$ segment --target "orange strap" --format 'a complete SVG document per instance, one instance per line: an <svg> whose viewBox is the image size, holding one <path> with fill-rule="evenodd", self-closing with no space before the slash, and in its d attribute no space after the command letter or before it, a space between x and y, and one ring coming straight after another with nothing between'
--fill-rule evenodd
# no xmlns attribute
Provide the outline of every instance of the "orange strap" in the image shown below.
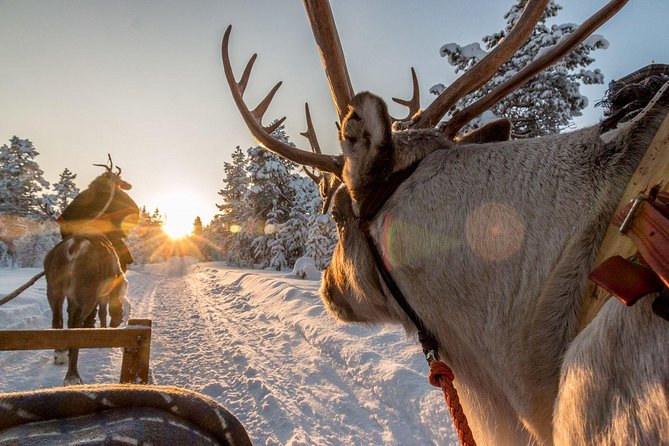
<svg viewBox="0 0 669 446"><path fill-rule="evenodd" d="M442 388L447 405L460 441L461 445L466 446L477 446L474 439L458 397L457 391L453 385L454 375L449 366L440 360L432 360L429 365L430 369L429 381L431 385Z"/></svg>

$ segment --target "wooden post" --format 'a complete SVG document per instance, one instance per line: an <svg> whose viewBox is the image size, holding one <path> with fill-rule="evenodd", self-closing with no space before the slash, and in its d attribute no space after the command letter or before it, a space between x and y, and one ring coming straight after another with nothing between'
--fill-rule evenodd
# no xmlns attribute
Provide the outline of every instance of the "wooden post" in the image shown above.
<svg viewBox="0 0 669 446"><path fill-rule="evenodd" d="M96 328L58 329L26 330L0 330L0 351L25 350L63 349L74 348L109 348L120 347L124 348L120 383L148 383L148 379L151 333L151 320L145 319L130 319L126 328Z"/></svg>
<svg viewBox="0 0 669 446"><path fill-rule="evenodd" d="M149 330L137 335L137 347L125 347L124 350L121 369L120 383L143 384L148 384L151 333L150 329ZM135 326L140 326L151 327L152 323L149 319L132 319L128 321L128 327Z"/></svg>

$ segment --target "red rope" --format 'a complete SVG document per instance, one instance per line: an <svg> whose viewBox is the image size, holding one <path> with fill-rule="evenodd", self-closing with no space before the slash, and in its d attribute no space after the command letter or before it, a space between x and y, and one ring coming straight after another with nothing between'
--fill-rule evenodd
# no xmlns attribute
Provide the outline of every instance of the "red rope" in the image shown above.
<svg viewBox="0 0 669 446"><path fill-rule="evenodd" d="M438 360L432 360L429 365L430 369L429 381L431 385L442 388L447 405L460 441L461 445L466 446L477 446L469 427L467 419L460 403L457 391L453 385L454 375L450 367L443 362Z"/></svg>

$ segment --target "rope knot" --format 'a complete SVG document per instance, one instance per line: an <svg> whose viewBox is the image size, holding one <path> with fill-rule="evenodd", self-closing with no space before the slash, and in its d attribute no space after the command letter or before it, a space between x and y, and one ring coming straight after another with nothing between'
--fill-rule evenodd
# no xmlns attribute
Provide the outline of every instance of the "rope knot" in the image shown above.
<svg viewBox="0 0 669 446"><path fill-rule="evenodd" d="M431 385L441 388L450 413L453 420L454 426L462 446L477 446L469 427L468 422L460 403L457 392L453 384L454 378L454 374L448 365L439 360L432 360L429 365L430 371L429 381Z"/></svg>
<svg viewBox="0 0 669 446"><path fill-rule="evenodd" d="M453 382L455 376L449 366L442 361L438 360L432 360L429 365L430 371L429 380L430 384L436 387L442 387L441 382L441 378L445 378L449 382Z"/></svg>

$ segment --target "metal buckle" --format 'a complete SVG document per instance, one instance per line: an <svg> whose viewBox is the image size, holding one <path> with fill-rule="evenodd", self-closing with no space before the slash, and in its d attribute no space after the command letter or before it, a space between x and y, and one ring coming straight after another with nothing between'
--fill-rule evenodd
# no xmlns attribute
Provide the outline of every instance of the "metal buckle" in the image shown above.
<svg viewBox="0 0 669 446"><path fill-rule="evenodd" d="M619 228L619 234L624 235L634 218L635 214L641 203L647 199L647 198L644 194L640 193L633 201L630 209Z"/></svg>
<svg viewBox="0 0 669 446"><path fill-rule="evenodd" d="M433 360L438 360L438 356L436 351L434 350L430 350L426 355L426 359L429 365Z"/></svg>

